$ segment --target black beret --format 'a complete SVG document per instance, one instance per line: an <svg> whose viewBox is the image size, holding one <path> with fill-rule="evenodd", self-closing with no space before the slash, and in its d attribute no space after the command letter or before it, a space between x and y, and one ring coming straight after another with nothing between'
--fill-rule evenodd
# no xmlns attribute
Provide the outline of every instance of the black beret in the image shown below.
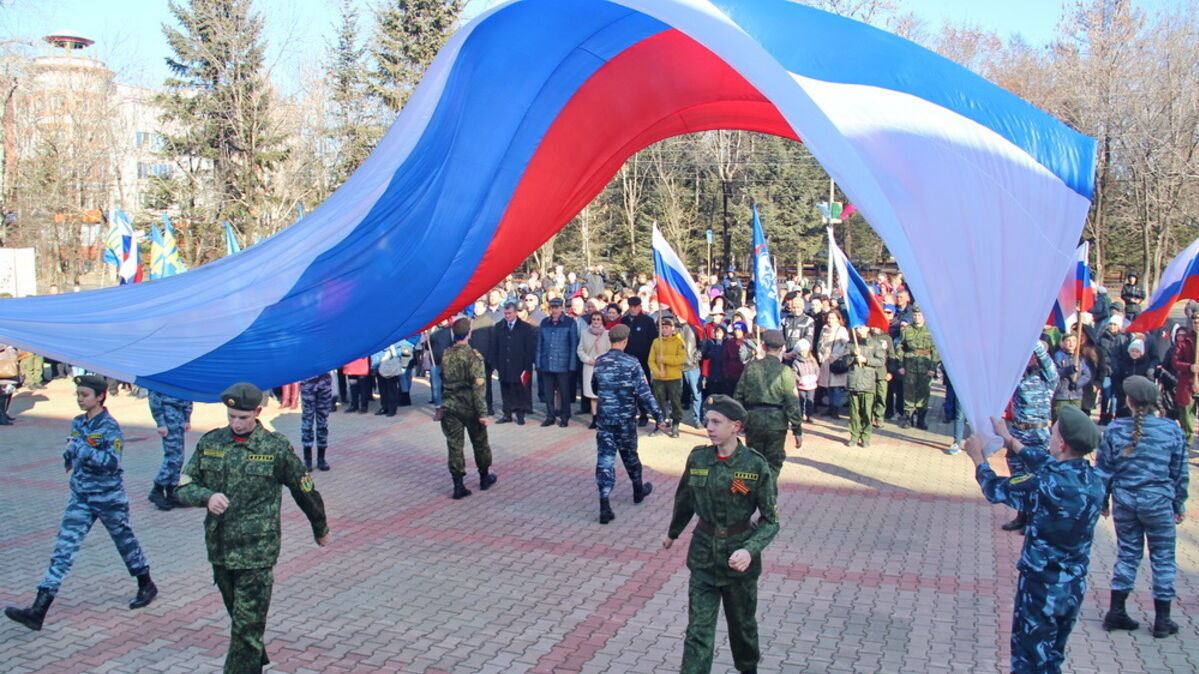
<svg viewBox="0 0 1199 674"><path fill-rule="evenodd" d="M1156 405L1159 397L1159 390L1156 384L1144 376L1136 375L1124 379L1123 388L1126 395L1136 406L1142 408Z"/></svg>
<svg viewBox="0 0 1199 674"><path fill-rule="evenodd" d="M74 377L74 383L78 386L90 388L98 395L107 391L108 387L106 378L102 376L93 374L87 374Z"/></svg>
<svg viewBox="0 0 1199 674"><path fill-rule="evenodd" d="M1059 433L1068 446L1076 452L1085 454L1090 452L1098 446L1100 439L1100 432L1098 426L1080 408L1069 405L1065 405L1060 408L1058 415L1058 427Z"/></svg>
<svg viewBox="0 0 1199 674"><path fill-rule="evenodd" d="M733 421L744 421L747 417L747 412L743 405L735 399L727 395L717 394L708 397L705 401L705 408L710 411L714 411L720 413Z"/></svg>
<svg viewBox="0 0 1199 674"><path fill-rule="evenodd" d="M221 400L226 406L239 411L253 411L261 405L263 394L261 390L253 384L243 382L232 385L221 394Z"/></svg>

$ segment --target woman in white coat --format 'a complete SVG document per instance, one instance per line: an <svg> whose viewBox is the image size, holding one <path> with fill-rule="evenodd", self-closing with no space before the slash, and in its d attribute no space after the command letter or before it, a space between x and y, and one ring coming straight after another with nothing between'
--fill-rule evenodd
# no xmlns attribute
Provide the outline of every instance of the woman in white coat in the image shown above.
<svg viewBox="0 0 1199 674"><path fill-rule="evenodd" d="M820 372L817 385L826 389L827 416L835 419L839 417L839 410L844 401L845 388L847 384L847 373L836 374L831 371L831 364L849 352L850 338L848 331L843 324L841 314L836 311L829 311L826 322L819 336L818 345L818 355L820 363Z"/></svg>
<svg viewBox="0 0 1199 674"><path fill-rule="evenodd" d="M601 312L595 311L588 316L588 328L581 332L578 343L577 354L583 365L582 379L583 383L583 394L587 402L587 406L593 418L589 428L595 429L596 396L591 386L591 382L596 359L611 349L608 333L604 326L604 317Z"/></svg>

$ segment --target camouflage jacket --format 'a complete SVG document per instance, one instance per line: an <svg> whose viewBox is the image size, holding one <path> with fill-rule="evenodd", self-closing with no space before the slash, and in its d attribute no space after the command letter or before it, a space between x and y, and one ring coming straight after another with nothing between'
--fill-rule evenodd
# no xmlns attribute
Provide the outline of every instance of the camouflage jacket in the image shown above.
<svg viewBox="0 0 1199 674"><path fill-rule="evenodd" d="M1106 491L1100 475L1084 458L1061 461L1052 460L1042 447L1027 446L1019 453L1030 473L1011 478L997 476L985 461L977 468L976 477L987 500L992 503L1002 503L1022 512L1031 512L1031 520L1025 527L1025 538L1018 568L1025 576L1048 583L1085 579L1090 559L1090 551L1094 529Z"/></svg>
<svg viewBox="0 0 1199 674"><path fill-rule="evenodd" d="M885 378L887 355L886 347L880 344L878 340L872 336L855 347L851 347L851 351L860 354L865 360L865 364L859 364L856 359L851 362L846 386L850 392L866 392L873 393L880 377Z"/></svg>
<svg viewBox="0 0 1199 674"><path fill-rule="evenodd" d="M1141 438L1133 451L1125 456L1124 451L1131 445L1135 421L1131 418L1116 419L1107 427L1098 449L1096 466L1104 480L1107 494L1114 496L1116 501L1130 506L1136 503L1136 496L1155 495L1169 501L1175 514L1185 514L1185 502L1188 497L1189 473L1186 441L1176 421L1147 415L1143 420Z"/></svg>
<svg viewBox="0 0 1199 674"><path fill-rule="evenodd" d="M778 534L777 489L772 472L765 457L741 444L727 460L718 460L716 446L696 446L690 453L676 491L668 537L677 540L694 515L713 527L726 528L749 524L745 531L723 537L707 533L697 528L693 533L687 557L687 567L694 573L703 574L715 580L726 579L757 578L761 569L760 553ZM747 572L735 572L727 564L732 553L743 548L751 554L753 560ZM756 522L750 521L756 511L760 515Z"/></svg>
<svg viewBox="0 0 1199 674"><path fill-rule="evenodd" d="M887 332L872 330L871 334L868 341L880 349L883 356L881 365L878 369L878 376L880 380L885 380L887 375L893 368L898 367L895 350L894 341Z"/></svg>
<svg viewBox="0 0 1199 674"><path fill-rule="evenodd" d="M1022 424L1048 424L1051 419L1051 403L1054 391L1059 381L1057 369L1050 357L1043 342L1038 341L1033 354L1038 364L1025 374L1018 385L1012 399L1012 414L1014 422ZM1048 426L1044 428L1024 430L1012 428L1012 435L1024 444L1031 445L1041 444L1048 441Z"/></svg>
<svg viewBox="0 0 1199 674"><path fill-rule="evenodd" d="M466 342L456 342L443 353L441 371L444 390L443 405L446 409L481 419L487 416L487 408L485 400L485 368L483 356Z"/></svg>
<svg viewBox="0 0 1199 674"><path fill-rule="evenodd" d="M101 494L123 489L123 470L121 464L124 440L120 426L105 408L90 420L85 413L74 418L63 456L65 468L72 468L70 483L72 491L77 494Z"/></svg>
<svg viewBox="0 0 1199 674"><path fill-rule="evenodd" d="M150 391L148 397L150 411L157 427L166 427L170 421L181 419L186 424L190 419L193 409L193 402L154 391Z"/></svg>
<svg viewBox="0 0 1199 674"><path fill-rule="evenodd" d="M596 418L597 425L606 428L633 426L637 417L638 402L661 423L662 413L654 397L638 359L621 350L614 349L602 354L596 361L592 376L591 386L597 397L598 412Z"/></svg>
<svg viewBox="0 0 1199 674"><path fill-rule="evenodd" d="M747 364L735 390L735 398L744 405L749 413L745 426L748 432L785 432L789 425L794 435L802 435L802 411L797 391L797 382L794 370L784 365L777 356L768 355L761 359L751 361Z"/></svg>
<svg viewBox="0 0 1199 674"><path fill-rule="evenodd" d="M901 329L898 351L903 363L902 367L916 374L936 371L939 361L939 354L931 334L927 326L918 326L913 324Z"/></svg>
<svg viewBox="0 0 1199 674"><path fill-rule="evenodd" d="M324 503L311 478L283 434L269 431L259 423L244 442L237 440L228 426L211 431L203 435L186 467L176 495L184 504L203 507L214 493L222 493L229 499L229 506L222 515L206 514L205 529L209 560L214 565L235 569L266 568L276 563L280 549L280 530L281 486L286 486L310 522L315 537L324 537L328 532Z"/></svg>

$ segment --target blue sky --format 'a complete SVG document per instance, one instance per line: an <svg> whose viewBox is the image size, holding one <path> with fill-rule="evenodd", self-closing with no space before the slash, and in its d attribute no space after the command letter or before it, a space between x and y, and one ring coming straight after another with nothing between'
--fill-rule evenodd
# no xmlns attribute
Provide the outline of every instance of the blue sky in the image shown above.
<svg viewBox="0 0 1199 674"><path fill-rule="evenodd" d="M105 61L122 82L151 87L159 86L167 73L162 59L169 52L162 35L161 24L173 21L165 0L10 0L10 6L0 13L0 40L30 40L40 45L40 38L51 31L74 30L98 41L92 55ZM255 7L266 18L266 36L269 45L268 62L274 82L286 93L294 92L319 69L337 18L338 0L255 0ZM945 22L973 24L996 32L1006 38L1018 33L1031 44L1044 44L1052 38L1064 0L901 0L902 4L933 28ZM1137 5L1148 10L1176 6L1188 0L1138 0ZM370 8L376 0L356 0L364 33L370 28ZM498 0L468 0L467 15L475 15Z"/></svg>

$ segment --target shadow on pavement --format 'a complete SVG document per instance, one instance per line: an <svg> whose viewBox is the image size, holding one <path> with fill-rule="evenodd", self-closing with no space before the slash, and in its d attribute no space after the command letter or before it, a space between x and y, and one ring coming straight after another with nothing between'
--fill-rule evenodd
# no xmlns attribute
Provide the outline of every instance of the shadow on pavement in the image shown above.
<svg viewBox="0 0 1199 674"><path fill-rule="evenodd" d="M917 494L918 492L883 481L868 477L837 465L813 460L805 457L789 457L786 462L806 466L835 477L841 478L878 491L885 491L909 494Z"/></svg>

